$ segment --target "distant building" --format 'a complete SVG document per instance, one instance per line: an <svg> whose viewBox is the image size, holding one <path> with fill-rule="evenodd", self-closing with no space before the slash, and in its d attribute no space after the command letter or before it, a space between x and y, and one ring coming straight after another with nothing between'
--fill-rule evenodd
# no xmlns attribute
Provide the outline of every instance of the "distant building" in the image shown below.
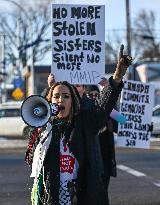
<svg viewBox="0 0 160 205"><path fill-rule="evenodd" d="M130 67L131 78L132 80L141 81L141 75L142 77L142 78L146 79L147 82L156 81L160 81L160 62L142 62L134 64ZM139 67L139 69L136 68Z"/></svg>
<svg viewBox="0 0 160 205"><path fill-rule="evenodd" d="M143 78L143 79L147 79L147 82L152 82L156 87L155 100L155 104L160 103L160 74L159 76L160 70L160 62L158 63L154 63L142 62L144 63L139 63L131 65L129 69L128 79L137 80L137 81L141 81L141 80L140 76L136 68L137 66L141 66L142 64L143 71L142 75L148 75ZM47 84L47 80L48 76L51 71L51 66L45 65L47 66L42 65L44 66L34 66L35 72L35 94L41 94L44 88L48 86ZM31 92L30 71L31 70L27 69L24 74L25 78L25 83L26 97L32 94ZM111 76L114 72L116 67L116 64L106 64L105 67L105 75L107 78ZM140 70L139 72L142 72L141 68ZM146 69L145 67L146 65Z"/></svg>
<svg viewBox="0 0 160 205"><path fill-rule="evenodd" d="M41 94L41 93L45 87L46 88L48 86L47 81L48 75L50 74L51 70L51 66L47 66L49 65L45 66L34 66L35 74L35 84L34 82L35 88L35 92L34 94ZM31 80L30 69L28 69L24 75L25 77L25 83L26 97L32 94L34 93L30 93L32 92L31 85Z"/></svg>
<svg viewBox="0 0 160 205"><path fill-rule="evenodd" d="M51 71L51 66L46 65L48 66L42 65L44 66L34 66L35 74L35 89L36 93L34 94L41 94L41 92L42 92L44 88L48 86L47 84L47 80L48 76ZM30 79L31 81L30 74L30 70L28 69L24 75L25 77L26 96L28 96L32 94L31 91L31 84ZM116 64L107 64L105 67L105 73L110 75L112 75L115 69Z"/></svg>

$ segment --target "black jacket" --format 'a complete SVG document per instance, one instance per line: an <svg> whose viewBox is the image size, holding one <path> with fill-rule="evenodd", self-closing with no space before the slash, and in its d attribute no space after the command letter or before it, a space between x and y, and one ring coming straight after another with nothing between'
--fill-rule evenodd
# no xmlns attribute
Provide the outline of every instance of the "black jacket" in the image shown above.
<svg viewBox="0 0 160 205"><path fill-rule="evenodd" d="M95 107L91 109L87 110L81 110L81 111L75 120L75 127L71 137L69 145L71 151L77 159L79 163L79 168L77 181L78 197L78 205L90 205L88 204L97 205L108 205L107 199L107 195L105 185L105 181L104 177L105 173L104 160L102 156L102 151L100 143L100 138L102 133L104 134L103 130L106 126L106 123L112 110L116 103L120 92L123 86L116 87L112 84L112 80L110 78L110 84L113 85L102 91L101 96L97 99ZM112 159L109 160L112 161Z"/></svg>
<svg viewBox="0 0 160 205"><path fill-rule="evenodd" d="M108 186L110 176L115 177L117 176L116 160L115 155L115 149L114 136L113 131L114 133L113 122L111 118L109 118L106 124L106 126L99 134L99 138L101 150L103 162L104 168L104 177L106 181L106 186Z"/></svg>
<svg viewBox="0 0 160 205"><path fill-rule="evenodd" d="M113 119L109 118L106 122L106 126L100 131L99 136L99 140L101 151L103 161L104 171L104 177L106 180L106 186L108 187L109 180L110 176L115 177L117 176L116 164L115 153L115 149L114 136L113 132L115 132L115 124L118 124ZM81 109L84 110L88 110L93 108L94 106L94 100L93 100L89 98L84 94L82 98L81 99Z"/></svg>

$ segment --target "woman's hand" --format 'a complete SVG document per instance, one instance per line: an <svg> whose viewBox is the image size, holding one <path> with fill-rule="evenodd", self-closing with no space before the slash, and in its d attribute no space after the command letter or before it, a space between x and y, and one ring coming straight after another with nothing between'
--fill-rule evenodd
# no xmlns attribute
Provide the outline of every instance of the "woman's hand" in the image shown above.
<svg viewBox="0 0 160 205"><path fill-rule="evenodd" d="M132 64L132 57L128 55L124 55L123 53L124 47L123 43L120 48L119 57L117 65L115 72L113 76L113 79L118 82L119 82L123 79L123 75L124 76L126 72L128 67Z"/></svg>

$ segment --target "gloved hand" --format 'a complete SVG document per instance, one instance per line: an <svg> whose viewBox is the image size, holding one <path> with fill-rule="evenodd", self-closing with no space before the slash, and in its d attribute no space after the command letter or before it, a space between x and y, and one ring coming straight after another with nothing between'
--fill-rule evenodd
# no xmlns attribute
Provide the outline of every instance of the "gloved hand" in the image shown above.
<svg viewBox="0 0 160 205"><path fill-rule="evenodd" d="M131 65L132 61L132 57L128 55L124 55L123 53L124 47L123 43L120 48L119 57L117 65L115 72L113 76L113 79L117 81L118 82L119 82L123 79L123 75L124 76L126 72L128 67Z"/></svg>

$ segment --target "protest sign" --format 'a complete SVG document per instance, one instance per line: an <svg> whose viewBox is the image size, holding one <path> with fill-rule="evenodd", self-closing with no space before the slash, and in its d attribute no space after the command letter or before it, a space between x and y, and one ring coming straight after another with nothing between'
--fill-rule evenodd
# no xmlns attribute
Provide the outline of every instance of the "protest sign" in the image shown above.
<svg viewBox="0 0 160 205"><path fill-rule="evenodd" d="M94 5L72 5L52 4L52 71L50 72L54 73L56 81L63 81L65 80L73 84L98 84L101 79L101 77L105 72L105 10L104 6Z"/></svg>
<svg viewBox="0 0 160 205"><path fill-rule="evenodd" d="M122 93L120 103L120 112L126 116L127 120L127 122L123 124L119 124L118 128L117 141L117 146L124 147L145 148L149 148L150 146L150 127L151 123L152 111L154 100L154 86L149 84L150 83L142 83L138 81L125 81L124 83L124 87Z"/></svg>

